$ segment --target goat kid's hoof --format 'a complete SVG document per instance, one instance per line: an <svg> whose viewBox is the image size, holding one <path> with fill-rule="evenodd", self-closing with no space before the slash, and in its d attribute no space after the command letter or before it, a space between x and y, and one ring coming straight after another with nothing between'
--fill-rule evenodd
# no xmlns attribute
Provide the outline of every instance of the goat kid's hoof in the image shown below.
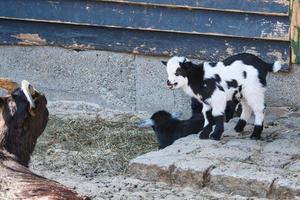
<svg viewBox="0 0 300 200"><path fill-rule="evenodd" d="M252 134L250 137L250 139L255 140L261 140L261 136L259 135Z"/></svg>
<svg viewBox="0 0 300 200"><path fill-rule="evenodd" d="M243 131L247 123L245 120L241 119L240 119L236 125L234 129L237 133L238 131L238 133Z"/></svg>
<svg viewBox="0 0 300 200"><path fill-rule="evenodd" d="M199 136L200 139L209 139L209 134L202 132L201 132Z"/></svg>
<svg viewBox="0 0 300 200"><path fill-rule="evenodd" d="M263 128L263 126L261 126L255 125L254 130L251 136L249 137L252 139L257 140L261 139L261 135Z"/></svg>
<svg viewBox="0 0 300 200"><path fill-rule="evenodd" d="M216 134L211 134L209 137L210 139L219 141L221 138L221 136Z"/></svg>

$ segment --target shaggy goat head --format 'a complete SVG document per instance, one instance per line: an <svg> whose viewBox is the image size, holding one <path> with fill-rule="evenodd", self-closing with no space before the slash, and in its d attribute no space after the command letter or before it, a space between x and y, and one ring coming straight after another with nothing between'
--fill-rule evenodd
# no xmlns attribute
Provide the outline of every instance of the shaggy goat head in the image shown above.
<svg viewBox="0 0 300 200"><path fill-rule="evenodd" d="M0 79L0 87L8 91L8 95L0 98L0 148L9 152L21 165L27 166L32 152L33 152L37 139L45 129L48 119L47 101L44 95L35 90L27 81L22 81L21 85L7 79Z"/></svg>

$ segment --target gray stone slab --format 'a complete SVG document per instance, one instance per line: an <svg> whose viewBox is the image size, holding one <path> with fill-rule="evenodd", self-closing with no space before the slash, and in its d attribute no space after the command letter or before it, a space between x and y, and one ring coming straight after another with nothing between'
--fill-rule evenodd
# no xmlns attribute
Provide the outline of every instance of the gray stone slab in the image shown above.
<svg viewBox="0 0 300 200"><path fill-rule="evenodd" d="M216 166L219 162L210 159L202 158L198 156L192 156L192 158L187 157L186 159L183 159L178 162L176 162L174 166L174 170L172 173L172 183L183 186L188 186L199 189L200 188L205 187L208 183L208 182L207 178L209 174L209 170Z"/></svg>
<svg viewBox="0 0 300 200"><path fill-rule="evenodd" d="M273 154L279 153L289 155L300 155L300 141L291 140L285 139L279 139L267 144L263 149L263 152L266 153L275 153Z"/></svg>
<svg viewBox="0 0 300 200"><path fill-rule="evenodd" d="M283 133L288 134L290 129L281 124L279 119L278 124L266 126L264 135L265 139L257 141L250 139L248 133L252 126L248 126L246 130L247 135L235 133L228 129L232 128L233 123L226 124L225 135L221 141L203 140L199 140L198 135L192 135L178 140L172 145L161 151L156 152L152 152L147 155L138 157L143 165L139 165L140 168L134 168L133 174L137 174L148 181L147 177L156 177L155 179L151 178L150 180L162 181L173 184L198 188L207 187L217 192L252 197L267 198L288 197L288 199L295 198L298 194L298 180L294 177L299 173L296 162L299 157L300 147L298 138L292 137L281 138ZM288 181L283 182L285 176ZM288 178L286 174L290 175Z"/></svg>
<svg viewBox="0 0 300 200"><path fill-rule="evenodd" d="M208 169L215 165L215 164L219 162L212 160L208 158L203 158L197 153L203 149L210 148L217 145L215 144L219 142L208 140L200 140L197 135L192 135L178 140L172 145L162 150L147 153L134 159L130 161L130 170L132 174L136 177L144 180L157 181L163 181L168 183L181 185L184 186L203 187L204 183L205 175Z"/></svg>
<svg viewBox="0 0 300 200"><path fill-rule="evenodd" d="M275 168L283 168L287 165L292 161L293 157L292 155L289 155L277 153L256 153L251 159L252 163L254 163L259 166Z"/></svg>
<svg viewBox="0 0 300 200"><path fill-rule="evenodd" d="M287 164L286 169L290 170L291 171L299 172L300 174L300 158L296 159L298 160L295 160L288 165Z"/></svg>
<svg viewBox="0 0 300 200"><path fill-rule="evenodd" d="M254 165L237 162L233 162L222 165L220 165L211 171L210 178L209 187L216 191L230 193L245 196L267 197L271 186L274 180L279 176L275 168L271 169L266 168L262 168Z"/></svg>
<svg viewBox="0 0 300 200"><path fill-rule="evenodd" d="M233 138L223 145L224 148L240 150L246 152L253 152L258 151L262 149L263 142L262 141L258 141L247 139L239 139Z"/></svg>
<svg viewBox="0 0 300 200"><path fill-rule="evenodd" d="M282 176L275 181L273 187L272 192L273 193L269 196L275 199L300 199L300 173L298 172L299 173L284 175L286 176Z"/></svg>
<svg viewBox="0 0 300 200"><path fill-rule="evenodd" d="M250 152L245 152L240 150L227 148L207 148L202 151L198 153L199 156L205 158L217 160L222 161L245 161L249 159L254 153L255 152L248 151Z"/></svg>
<svg viewBox="0 0 300 200"><path fill-rule="evenodd" d="M207 172L215 163L209 159L200 158L191 160L181 155L176 156L156 157L155 162L153 159L147 160L138 158L130 162L130 166L129 170L131 174L135 177L143 180L152 181L162 181L171 184L175 184L183 186L190 186L194 187L199 188L204 186L205 179L205 175Z"/></svg>

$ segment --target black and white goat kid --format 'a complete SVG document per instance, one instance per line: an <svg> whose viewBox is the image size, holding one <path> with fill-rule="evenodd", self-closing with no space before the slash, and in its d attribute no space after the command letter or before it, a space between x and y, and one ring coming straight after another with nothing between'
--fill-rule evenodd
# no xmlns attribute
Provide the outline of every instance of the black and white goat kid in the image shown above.
<svg viewBox="0 0 300 200"><path fill-rule="evenodd" d="M242 132L253 111L255 118L255 125L254 130L251 136L252 139L259 139L263 128L265 105L264 99L266 87L266 77L269 72L276 72L281 69L281 65L279 61L271 64L265 62L256 56L248 53L244 53L229 57L221 62L215 63L206 62L196 65L184 57L172 57L168 62L162 61L163 64L167 66L168 79L167 84L170 89L177 89L181 88L186 94L197 99L199 102L203 103L203 108L202 112L205 119L204 128L200 134L200 139L205 139L209 138L219 140L224 130L224 113L226 106L226 102L232 100L232 98L239 98L242 108L242 112L239 120L235 128L236 132ZM211 110L216 126L212 133L213 124L206 116L206 112Z"/></svg>

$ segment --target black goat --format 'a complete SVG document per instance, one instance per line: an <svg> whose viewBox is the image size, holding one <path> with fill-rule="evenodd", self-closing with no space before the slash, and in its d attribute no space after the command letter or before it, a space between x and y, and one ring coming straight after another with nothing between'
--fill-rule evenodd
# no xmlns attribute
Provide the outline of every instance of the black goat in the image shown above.
<svg viewBox="0 0 300 200"><path fill-rule="evenodd" d="M196 134L200 132L203 128L204 124L204 118L202 112L203 105L199 101L192 97L191 101L192 117L186 120L178 120L179 113L175 113L171 114L163 110L155 112L150 119L147 119L140 122L138 126L141 127L152 127L155 133L157 140L159 144L159 149L162 149L172 144L176 140L180 138L185 137L192 134ZM226 121L228 122L234 115L235 111L238 101L232 101L227 104L226 110ZM215 122L210 111L206 113L208 117L211 122Z"/></svg>

